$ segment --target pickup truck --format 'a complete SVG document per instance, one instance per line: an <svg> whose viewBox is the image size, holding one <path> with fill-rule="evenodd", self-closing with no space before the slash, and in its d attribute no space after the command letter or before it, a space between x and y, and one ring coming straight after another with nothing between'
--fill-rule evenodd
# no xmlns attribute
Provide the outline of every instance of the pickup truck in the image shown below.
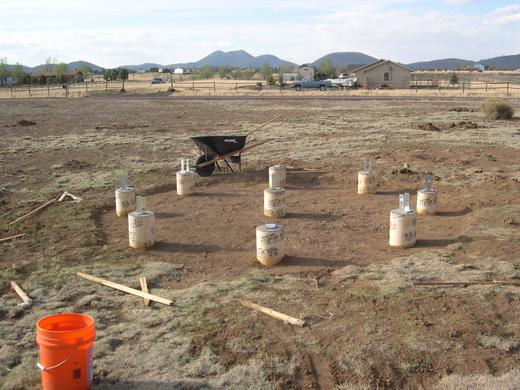
<svg viewBox="0 0 520 390"><path fill-rule="evenodd" d="M331 87L332 85L330 81L326 80L315 81L309 78L304 78L303 80L295 81L293 82L292 86L295 90L300 91L304 88L318 88L323 91L326 89Z"/></svg>

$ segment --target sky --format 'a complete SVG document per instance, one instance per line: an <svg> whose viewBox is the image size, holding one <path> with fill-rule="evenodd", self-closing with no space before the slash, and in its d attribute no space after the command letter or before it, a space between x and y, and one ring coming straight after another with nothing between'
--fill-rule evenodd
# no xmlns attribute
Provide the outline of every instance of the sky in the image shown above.
<svg viewBox="0 0 520 390"><path fill-rule="evenodd" d="M124 0L0 0L0 58L6 58L7 62L35 66L50 58L58 62L85 60L107 68L147 62L166 64L196 61L215 50L245 50L254 55L273 54L285 60L301 64L311 62L330 52L355 51L404 63L452 57L474 60L520 53L520 2L504 0L355 0L297 0L232 1L228 0Z"/></svg>

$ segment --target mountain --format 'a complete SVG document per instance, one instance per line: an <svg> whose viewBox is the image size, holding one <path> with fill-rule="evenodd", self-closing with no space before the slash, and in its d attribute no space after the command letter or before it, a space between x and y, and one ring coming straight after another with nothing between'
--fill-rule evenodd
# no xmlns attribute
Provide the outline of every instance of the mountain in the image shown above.
<svg viewBox="0 0 520 390"><path fill-rule="evenodd" d="M130 71L136 71L134 72L143 71L147 71L151 68L164 68L165 66L160 64L154 63L142 63L144 64L132 65L126 65L120 66L120 68L124 68Z"/></svg>
<svg viewBox="0 0 520 390"><path fill-rule="evenodd" d="M178 67L197 68L201 68L208 65L215 67L223 66L244 68L251 67L260 68L263 64L267 64L273 67L278 67L283 64L295 65L288 61L285 61L273 55L261 55L256 57L243 50L224 52L219 50L213 52L207 56L195 62L171 64L166 66L172 68Z"/></svg>
<svg viewBox="0 0 520 390"><path fill-rule="evenodd" d="M372 63L378 60L371 56L358 52L333 52L335 53L330 53L314 61L311 65L317 67L321 62L325 60L329 60L336 65L345 65L354 64L363 65Z"/></svg>
<svg viewBox="0 0 520 390"><path fill-rule="evenodd" d="M485 65L493 66L498 69L520 69L520 53L515 55L500 56L488 59L480 60L479 62Z"/></svg>
<svg viewBox="0 0 520 390"><path fill-rule="evenodd" d="M456 58L449 58L445 59L433 60L429 61L417 62L406 65L413 69L450 69L454 70L464 65L473 66L478 63L471 60L460 59Z"/></svg>
<svg viewBox="0 0 520 390"><path fill-rule="evenodd" d="M32 70L32 68L27 66L22 65L22 68L23 72L28 73L30 73ZM6 64L6 67L8 71L12 71L14 70L16 65L13 64L13 65Z"/></svg>
<svg viewBox="0 0 520 390"><path fill-rule="evenodd" d="M80 69L80 67L85 66L90 67L93 71L100 72L104 69L101 67L95 64L85 61L80 61L82 60L78 61L75 61L67 64L68 66L68 70L71 71L75 71Z"/></svg>

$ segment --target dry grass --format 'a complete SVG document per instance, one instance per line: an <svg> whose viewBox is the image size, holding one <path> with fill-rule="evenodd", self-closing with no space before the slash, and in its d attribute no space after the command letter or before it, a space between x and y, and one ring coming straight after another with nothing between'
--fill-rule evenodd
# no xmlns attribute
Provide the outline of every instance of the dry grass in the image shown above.
<svg viewBox="0 0 520 390"><path fill-rule="evenodd" d="M514 110L512 106L508 102L498 99L487 99L482 103L481 108L483 112L488 119L492 119L496 120L503 119L511 119L514 114Z"/></svg>
<svg viewBox="0 0 520 390"><path fill-rule="evenodd" d="M440 390L472 390L477 389L510 390L518 390L520 381L520 370L517 369L495 377L490 375L469 375L465 376L459 375L450 375L445 377L437 384L436 388Z"/></svg>

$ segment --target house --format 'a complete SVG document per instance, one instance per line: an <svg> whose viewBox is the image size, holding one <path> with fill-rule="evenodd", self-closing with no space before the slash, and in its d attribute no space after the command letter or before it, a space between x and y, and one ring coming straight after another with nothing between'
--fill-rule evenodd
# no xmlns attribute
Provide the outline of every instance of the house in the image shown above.
<svg viewBox="0 0 520 390"><path fill-rule="evenodd" d="M485 69L485 65L478 63L474 65L474 69L475 67L479 72L483 72Z"/></svg>
<svg viewBox="0 0 520 390"><path fill-rule="evenodd" d="M78 70L74 71L65 73L65 78L67 83L77 83L84 82L85 76L81 71ZM45 80L49 83L53 83L57 82L57 76L54 74L46 72L36 72L32 73L32 77L36 79Z"/></svg>
<svg viewBox="0 0 520 390"><path fill-rule="evenodd" d="M17 81L14 77L10 76L6 76L5 78L0 78L0 86L12 86L16 84L17 82Z"/></svg>
<svg viewBox="0 0 520 390"><path fill-rule="evenodd" d="M393 88L409 88L412 69L409 68L401 64L388 60L380 60L370 64L365 65L354 70L350 75L351 77L355 77L361 87L368 88L380 88L384 87Z"/></svg>
<svg viewBox="0 0 520 390"><path fill-rule="evenodd" d="M283 82L287 82L296 81L298 78L298 73L283 73L282 78Z"/></svg>
<svg viewBox="0 0 520 390"><path fill-rule="evenodd" d="M187 68L182 68L178 67L180 68L175 68L173 72L175 74L190 74L192 73L191 69Z"/></svg>
<svg viewBox="0 0 520 390"><path fill-rule="evenodd" d="M309 78L314 79L315 72L315 68L312 65L308 64L304 64L298 67L298 74L300 78Z"/></svg>

